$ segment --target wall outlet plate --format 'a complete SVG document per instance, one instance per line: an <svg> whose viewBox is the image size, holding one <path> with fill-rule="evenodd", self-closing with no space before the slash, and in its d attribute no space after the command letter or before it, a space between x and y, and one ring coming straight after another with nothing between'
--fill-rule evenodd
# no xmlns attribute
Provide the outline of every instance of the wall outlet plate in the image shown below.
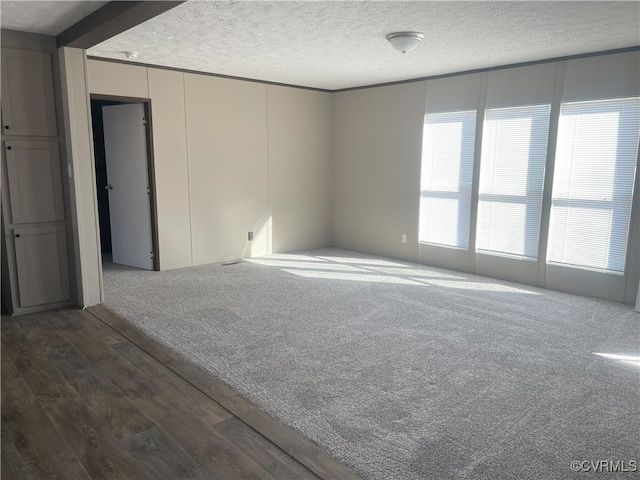
<svg viewBox="0 0 640 480"><path fill-rule="evenodd" d="M401 237L402 243L407 243L407 236L406 234L402 234L402 239Z"/></svg>
<svg viewBox="0 0 640 480"><path fill-rule="evenodd" d="M249 231L248 234L248 241L253 241L254 237L254 233L251 231Z"/></svg>

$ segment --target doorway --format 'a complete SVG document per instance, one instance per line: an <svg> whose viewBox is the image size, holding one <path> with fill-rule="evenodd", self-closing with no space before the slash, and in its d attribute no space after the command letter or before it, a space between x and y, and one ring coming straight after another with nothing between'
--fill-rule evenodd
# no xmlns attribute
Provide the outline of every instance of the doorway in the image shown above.
<svg viewBox="0 0 640 480"><path fill-rule="evenodd" d="M123 97L108 97L91 95L91 106L98 210L102 258L103 262L111 262L151 270L159 270L153 165L149 100Z"/></svg>

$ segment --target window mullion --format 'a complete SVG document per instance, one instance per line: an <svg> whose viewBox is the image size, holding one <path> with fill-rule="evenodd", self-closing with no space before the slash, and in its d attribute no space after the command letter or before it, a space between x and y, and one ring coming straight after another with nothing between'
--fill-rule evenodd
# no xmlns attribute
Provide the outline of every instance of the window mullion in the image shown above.
<svg viewBox="0 0 640 480"><path fill-rule="evenodd" d="M552 190L555 167L555 162L557 146L557 138L562 97L562 87L564 84L564 77L565 67L563 62L556 63L556 72L554 92L554 96L551 104L550 119L547 142L547 152L545 168L545 174L543 184L538 243L538 286L544 286L545 284L549 228L552 205L553 201L552 194Z"/></svg>

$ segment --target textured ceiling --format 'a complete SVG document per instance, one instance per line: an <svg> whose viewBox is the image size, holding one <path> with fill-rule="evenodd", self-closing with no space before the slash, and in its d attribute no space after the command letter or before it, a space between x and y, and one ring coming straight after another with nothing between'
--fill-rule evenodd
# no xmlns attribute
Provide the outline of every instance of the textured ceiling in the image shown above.
<svg viewBox="0 0 640 480"><path fill-rule="evenodd" d="M141 62L306 86L334 89L380 83L574 54L640 45L640 2L448 2L414 1L355 2L277 1L205 2L192 0L91 49L89 55L123 59L122 51L137 51ZM417 30L425 33L424 43L415 50L404 55L392 49L384 38L387 33L404 30Z"/></svg>
<svg viewBox="0 0 640 480"><path fill-rule="evenodd" d="M104 1L17 1L12 1L0 0L0 24L1 28L50 35L57 35L102 6L108 2Z"/></svg>
<svg viewBox="0 0 640 480"><path fill-rule="evenodd" d="M523 2L517 1L408 1L203 1L192 0L90 49L88 55L125 60L124 51L139 51L137 62L332 90L470 70L474 69L640 45L640 2L590 1ZM32 18L31 23L42 25L56 17L50 7L67 3L92 10L104 2L2 2L2 27L10 28L4 16L11 11L11 22ZM425 33L425 42L415 50L403 55L393 50L383 37L388 33L403 30L417 30ZM24 5L28 13L20 14L16 3ZM31 3L45 4L36 9L25 6Z"/></svg>

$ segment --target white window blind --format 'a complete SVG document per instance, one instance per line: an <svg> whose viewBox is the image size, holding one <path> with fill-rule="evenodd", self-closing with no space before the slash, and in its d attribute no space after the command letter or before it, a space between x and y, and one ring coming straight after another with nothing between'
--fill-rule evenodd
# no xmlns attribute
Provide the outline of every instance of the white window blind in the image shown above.
<svg viewBox="0 0 640 480"><path fill-rule="evenodd" d="M468 249L471 193L476 120L476 110L461 111L429 114L425 115L425 121L423 133L423 140L419 234L419 241L429 243Z"/></svg>
<svg viewBox="0 0 640 480"><path fill-rule="evenodd" d="M614 272L624 273L640 128L640 98L620 98L606 100L563 103L560 114L552 196L552 202L547 260L551 262Z"/></svg>
<svg viewBox="0 0 640 480"><path fill-rule="evenodd" d="M476 243L477 251L531 258L537 258L539 229L550 111L550 104L486 109L482 146Z"/></svg>

